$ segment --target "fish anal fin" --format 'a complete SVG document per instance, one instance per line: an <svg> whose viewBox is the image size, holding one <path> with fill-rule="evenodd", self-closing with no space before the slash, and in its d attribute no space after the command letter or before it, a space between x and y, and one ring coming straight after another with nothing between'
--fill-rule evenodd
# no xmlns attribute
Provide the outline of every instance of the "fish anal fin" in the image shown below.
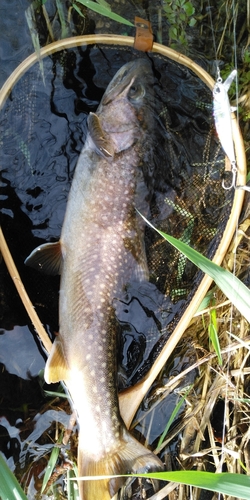
<svg viewBox="0 0 250 500"><path fill-rule="evenodd" d="M110 138L103 130L98 116L94 113L90 112L88 119L88 123L89 133L93 143L97 151L101 155L106 158L113 158L114 154L114 146Z"/></svg>
<svg viewBox="0 0 250 500"><path fill-rule="evenodd" d="M33 268L43 272L46 274L55 275L60 274L61 270L62 259L61 250L61 246L60 241L53 243L46 243L40 246L33 250L29 256L25 260L25 264Z"/></svg>
<svg viewBox="0 0 250 500"><path fill-rule="evenodd" d="M56 338L54 342L48 359L45 366L44 377L45 381L49 384L58 382L67 379L68 373L68 367L65 358L62 345L60 339Z"/></svg>

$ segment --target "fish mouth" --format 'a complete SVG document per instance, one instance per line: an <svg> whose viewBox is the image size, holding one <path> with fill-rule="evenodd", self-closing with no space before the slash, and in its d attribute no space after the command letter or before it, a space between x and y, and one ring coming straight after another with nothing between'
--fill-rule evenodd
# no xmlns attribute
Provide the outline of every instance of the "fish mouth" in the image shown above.
<svg viewBox="0 0 250 500"><path fill-rule="evenodd" d="M134 132L135 128L135 124L128 126L126 124L122 123L120 124L118 124L117 127L111 128L113 127L109 128L103 127L103 129L106 133L120 135L133 130Z"/></svg>

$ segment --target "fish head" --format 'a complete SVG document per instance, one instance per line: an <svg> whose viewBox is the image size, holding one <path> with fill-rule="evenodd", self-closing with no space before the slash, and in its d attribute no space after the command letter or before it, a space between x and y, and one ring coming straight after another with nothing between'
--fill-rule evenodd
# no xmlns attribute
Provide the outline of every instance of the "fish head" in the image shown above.
<svg viewBox="0 0 250 500"><path fill-rule="evenodd" d="M145 59L137 59L126 64L119 69L109 84L101 101L101 105L106 105L110 102L114 101L117 97L120 97L125 94L135 105L139 103L142 98L148 93L148 98L152 93L152 88L154 81L153 74L150 62Z"/></svg>
<svg viewBox="0 0 250 500"><path fill-rule="evenodd" d="M139 59L124 65L116 74L108 86L96 113L99 118L100 126L104 136L108 137L113 144L115 154L127 149L137 141L145 139L145 134L151 131L153 127L154 92L153 88L154 78L150 62L144 59Z"/></svg>

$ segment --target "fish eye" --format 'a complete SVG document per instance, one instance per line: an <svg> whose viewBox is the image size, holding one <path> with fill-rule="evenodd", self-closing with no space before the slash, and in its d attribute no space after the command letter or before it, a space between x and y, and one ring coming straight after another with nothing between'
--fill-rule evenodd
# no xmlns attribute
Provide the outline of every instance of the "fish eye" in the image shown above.
<svg viewBox="0 0 250 500"><path fill-rule="evenodd" d="M133 84L130 88L128 94L128 98L135 100L137 100L141 98L145 95L145 91L144 87L140 84Z"/></svg>

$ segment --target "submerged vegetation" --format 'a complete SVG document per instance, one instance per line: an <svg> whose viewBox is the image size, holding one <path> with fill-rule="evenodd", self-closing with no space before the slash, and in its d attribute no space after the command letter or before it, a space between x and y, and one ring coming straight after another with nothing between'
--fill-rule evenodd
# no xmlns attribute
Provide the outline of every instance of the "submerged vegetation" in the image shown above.
<svg viewBox="0 0 250 500"><path fill-rule="evenodd" d="M202 498L201 489L222 493L225 499L250 498L249 417L250 404L249 389L250 362L249 311L249 209L247 205L224 262L225 270L217 274L213 264L205 269L209 274L209 267L216 284L204 299L180 343L167 362L144 401L132 425L159 454L166 465L167 472L165 478L169 483L158 498L174 498L171 493L179 482L177 498L198 500ZM225 1L213 2L205 6L197 0L188 1L183 0L149 3L145 11L140 2L132 2L128 14L126 2L78 0L66 3L59 0L34 0L26 11L26 17L35 50L39 53L40 47L57 39L93 32L113 32L133 35L134 14L151 20L157 41L173 47L200 62L215 76L215 59L217 59L223 79L235 64L235 51L238 68L238 82L232 91L231 99L238 107L247 154L249 153L250 135L249 127L250 107L249 85L250 79L249 17L242 2ZM66 498L76 500L78 496L75 479L76 469L73 453L76 449L75 440L70 451L62 427L59 423L54 433L49 435L50 445L43 454L44 461L39 471L42 494L36 498ZM2 500L26 499L26 496L0 454L0 496ZM235 285L233 274L239 278L243 292L238 295L236 305L233 300ZM61 476L67 479L67 492L62 492L62 484L56 482ZM26 478L20 470L18 476L23 486L29 483L27 471ZM160 423L161 433L157 427L159 421L156 416L168 414L168 420ZM50 398L49 407L66 404ZM196 265L203 262L202 256L193 255ZM211 42L212 29L215 39L216 55ZM170 415L166 410L171 393L174 397L170 402ZM212 25L207 9L212 8ZM184 244L179 243L179 249L188 251ZM229 282L223 279L232 275ZM211 495L207 498L218 498Z"/></svg>

